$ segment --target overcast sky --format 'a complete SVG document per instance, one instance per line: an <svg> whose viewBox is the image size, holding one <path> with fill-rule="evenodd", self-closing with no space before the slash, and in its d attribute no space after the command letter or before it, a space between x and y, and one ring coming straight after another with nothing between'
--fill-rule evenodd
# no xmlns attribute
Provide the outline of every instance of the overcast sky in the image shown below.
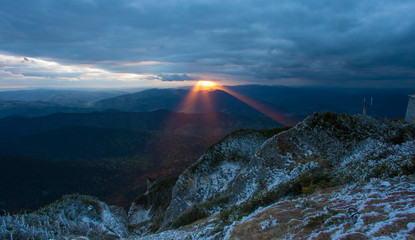
<svg viewBox="0 0 415 240"><path fill-rule="evenodd" d="M26 87L169 87L191 84L200 79L209 79L219 81L223 84L248 84L299 85L349 87L415 87L415 0L362 0L326 1L304 0L300 1L262 0L168 0L73 0L69 1L49 0L0 0L0 88Z"/></svg>

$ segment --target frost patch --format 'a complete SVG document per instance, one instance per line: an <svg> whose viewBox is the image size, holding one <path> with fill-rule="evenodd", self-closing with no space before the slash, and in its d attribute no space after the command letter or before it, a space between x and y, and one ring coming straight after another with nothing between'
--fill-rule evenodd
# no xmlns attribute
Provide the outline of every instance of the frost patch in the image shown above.
<svg viewBox="0 0 415 240"><path fill-rule="evenodd" d="M268 230L267 229L275 227L278 225L277 219L272 219L272 216L270 216L270 219L262 222L261 221L260 226L261 224L260 231Z"/></svg>

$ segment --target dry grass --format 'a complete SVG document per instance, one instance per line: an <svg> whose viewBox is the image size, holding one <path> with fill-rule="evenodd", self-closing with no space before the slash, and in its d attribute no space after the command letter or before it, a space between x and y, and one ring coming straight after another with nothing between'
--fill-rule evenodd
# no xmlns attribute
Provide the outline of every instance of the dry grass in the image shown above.
<svg viewBox="0 0 415 240"><path fill-rule="evenodd" d="M355 240L365 240L384 236L389 239L404 239L415 240L415 229L409 229L415 222L415 215L414 211L415 203L414 193L415 187L415 174L407 178L377 179L363 185L340 186L323 190L308 196L286 198L265 208L260 209L238 222L234 222L230 228L223 229L218 215L201 220L191 225L181 228L182 234L173 239L223 239L226 234L230 234L230 239L234 240L267 239L303 239L324 240L328 239ZM170 239L165 235L160 235L160 239ZM196 232L203 233L191 236L187 235ZM403 187L407 182L407 186Z"/></svg>
<svg viewBox="0 0 415 240"><path fill-rule="evenodd" d="M349 233L351 234L347 234L347 235L342 237L342 238L339 239L341 240L365 240L370 239L367 236L361 233ZM331 238L327 238L325 239L329 239Z"/></svg>
<svg viewBox="0 0 415 240"><path fill-rule="evenodd" d="M406 239L413 239L414 233L402 233L408 230L408 223L415 223L415 214L403 210L415 206L414 192L409 189L404 190L394 186L399 184L400 179L396 179L389 187L385 187L380 184L373 184L374 189L350 188L348 192L341 192L342 187L329 188L306 197L289 199L281 201L250 217L251 220L236 224L232 232L231 239L247 240L252 239L332 239L334 233L342 235L341 240L354 239L369 239L373 237L387 236L393 238L405 236ZM378 230L370 233L376 224ZM399 211L395 214L389 213L390 210ZM354 224L358 221L363 225ZM413 176L410 180L415 183ZM348 195L344 199L342 195ZM272 220L275 224L271 225Z"/></svg>
<svg viewBox="0 0 415 240"><path fill-rule="evenodd" d="M361 217L361 220L362 218L364 224L367 225L375 223L382 221L385 221L387 218L388 217L382 214L378 214L376 215L366 215Z"/></svg>

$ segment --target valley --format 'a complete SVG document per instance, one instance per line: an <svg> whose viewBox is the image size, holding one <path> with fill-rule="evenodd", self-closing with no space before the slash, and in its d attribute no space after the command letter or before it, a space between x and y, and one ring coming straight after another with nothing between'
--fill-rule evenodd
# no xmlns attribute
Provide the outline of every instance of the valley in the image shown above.
<svg viewBox="0 0 415 240"><path fill-rule="evenodd" d="M112 111L85 113L60 113L39 117L7 117L0 120L0 167L3 171L0 177L1 186L0 208L11 211L33 210L57 199L66 194L78 193L97 196L107 202L127 208L135 197L146 190L146 178L163 178L177 175L195 161L203 152L209 146L229 132L242 128L271 128L279 125L266 117L242 117L221 113L211 113L189 114L160 110L151 112L135 113ZM200 126L213 117L218 121L207 129ZM14 186L12 192L8 187ZM25 199L35 199L30 202Z"/></svg>

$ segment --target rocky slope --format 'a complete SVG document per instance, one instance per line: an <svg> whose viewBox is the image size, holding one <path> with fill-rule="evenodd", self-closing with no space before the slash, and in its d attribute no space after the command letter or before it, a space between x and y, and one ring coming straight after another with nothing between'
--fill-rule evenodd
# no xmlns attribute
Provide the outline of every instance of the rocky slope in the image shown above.
<svg viewBox="0 0 415 240"><path fill-rule="evenodd" d="M79 195L68 195L52 204L47 206L32 213L28 213L19 215L7 215L0 217L0 239L74 239L81 236L90 237L94 239L117 239L130 236L127 230L126 214L123 209L115 206L110 207L106 204L91 196Z"/></svg>
<svg viewBox="0 0 415 240"><path fill-rule="evenodd" d="M366 116L352 116L327 113L321 114L315 113L293 128L279 133L268 139L256 131L236 132L213 146L191 167L182 174L172 189L172 198L165 211L163 221L160 225L159 231L183 226L206 217L219 214L219 225L225 226L250 214L260 207L265 207L284 197L312 193L320 189L356 182L365 182L372 178L393 176L413 173L415 150L413 127L399 122L387 120L376 120ZM146 219L147 226L153 226L151 217ZM135 215L134 210L129 211L130 218ZM145 226L140 233L147 234Z"/></svg>
<svg viewBox="0 0 415 240"><path fill-rule="evenodd" d="M310 195L303 195L292 197L287 197L265 207L261 207L239 220L233 222L228 226L224 227L217 223L220 216L216 215L177 229L164 231L146 236L132 236L131 239L140 240L191 239L230 239L234 240L265 239L319 239L323 240L330 239L355 240L378 239L415 239L415 175L410 175L385 179L373 178L368 182L349 184L320 190Z"/></svg>
<svg viewBox="0 0 415 240"><path fill-rule="evenodd" d="M415 193L415 130L413 126L398 121L386 120L376 120L367 116L352 116L329 113L315 113L293 128L263 131L243 130L231 134L209 148L201 158L177 178L158 181L150 186L147 192L133 203L128 213L128 233L125 225L118 224L120 230L106 235L109 239L125 237L129 234L131 239L254 239L262 238L289 239L364 239L381 237L396 238L409 238L414 233L415 201L413 197ZM0 231L5 236L12 231L3 225ZM95 239L95 235L81 232L83 236Z"/></svg>

